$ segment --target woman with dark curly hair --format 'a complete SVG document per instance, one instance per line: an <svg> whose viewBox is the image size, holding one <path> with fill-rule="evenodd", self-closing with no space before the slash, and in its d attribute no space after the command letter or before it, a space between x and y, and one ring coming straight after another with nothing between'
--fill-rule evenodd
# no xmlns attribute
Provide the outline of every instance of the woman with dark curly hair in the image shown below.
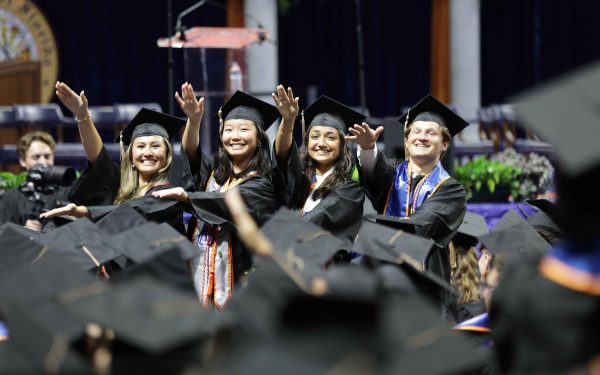
<svg viewBox="0 0 600 375"><path fill-rule="evenodd" d="M298 98L294 98L291 88L285 90L283 86L279 85L273 97L282 117L282 121L278 130L274 149L278 165L283 171L286 177L288 197L288 206L298 210L305 219L316 224L333 233L353 240L358 230L363 210L364 192L358 180L353 154L350 144L345 138L345 132L347 128L364 120L365 116L324 95L303 111L302 117L303 133L303 144L299 152L292 138L295 117L298 113ZM308 129L304 132L304 124L308 124Z"/></svg>

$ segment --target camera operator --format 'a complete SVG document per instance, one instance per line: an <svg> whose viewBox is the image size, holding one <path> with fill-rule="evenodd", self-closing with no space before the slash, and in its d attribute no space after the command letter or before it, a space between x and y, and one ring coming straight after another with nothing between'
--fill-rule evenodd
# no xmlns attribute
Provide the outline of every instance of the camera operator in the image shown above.
<svg viewBox="0 0 600 375"><path fill-rule="evenodd" d="M61 167L52 168L54 164L54 157L56 144L53 138L49 133L42 131L33 131L22 136L17 145L17 152L21 166L28 171L28 179L21 186L10 189L0 198L0 224L7 222L12 222L40 232L44 225L38 218L41 210L54 208L68 200L67 196L69 188L65 186L59 186L68 183L73 183L75 172ZM67 175L64 181L56 181Z"/></svg>

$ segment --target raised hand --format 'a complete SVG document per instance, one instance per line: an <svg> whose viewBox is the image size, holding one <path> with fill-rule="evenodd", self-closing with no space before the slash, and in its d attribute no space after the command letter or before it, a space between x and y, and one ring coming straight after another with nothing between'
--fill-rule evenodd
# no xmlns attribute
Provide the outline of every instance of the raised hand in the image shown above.
<svg viewBox="0 0 600 375"><path fill-rule="evenodd" d="M287 92L282 85L278 85L276 89L276 93L273 93L272 96L278 110L284 121L293 124L294 120L299 112L299 98L294 96L291 87L288 87Z"/></svg>
<svg viewBox="0 0 600 375"><path fill-rule="evenodd" d="M189 202L190 200L188 195L183 188L179 187L174 188L166 189L156 191L151 194L157 198L168 199L172 199L177 200L183 202Z"/></svg>
<svg viewBox="0 0 600 375"><path fill-rule="evenodd" d="M80 218L88 215L88 211L87 207L83 206L78 206L73 203L69 203L68 205L50 210L40 215L40 218L46 218L58 216L71 216L76 218Z"/></svg>
<svg viewBox="0 0 600 375"><path fill-rule="evenodd" d="M345 137L346 140L354 141L363 149L372 149L375 145L378 138L383 131L384 130L383 126L380 126L375 129L371 129L367 123L363 122L362 124L356 124L348 129L351 135Z"/></svg>
<svg viewBox="0 0 600 375"><path fill-rule="evenodd" d="M69 86L62 82L58 81L55 83L56 95L67 108L80 119L85 118L88 112L88 101L83 90L81 91L79 95L74 92Z"/></svg>
<svg viewBox="0 0 600 375"><path fill-rule="evenodd" d="M198 100L195 95L192 85L186 82L181 87L181 96L178 91L175 93L175 97L182 110L190 120L198 123L200 122L204 112L204 96Z"/></svg>

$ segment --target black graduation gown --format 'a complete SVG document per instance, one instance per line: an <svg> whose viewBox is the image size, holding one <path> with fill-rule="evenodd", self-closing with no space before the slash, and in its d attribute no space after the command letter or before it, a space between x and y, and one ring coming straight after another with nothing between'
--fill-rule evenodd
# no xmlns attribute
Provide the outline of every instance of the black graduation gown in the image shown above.
<svg viewBox="0 0 600 375"><path fill-rule="evenodd" d="M157 198L152 196L152 192L160 190L173 188L173 185L160 185L152 188L142 197L122 203L122 205L129 205L145 217L149 221L153 221L159 223L167 223L185 236L186 232L183 220L183 214L185 205L181 202L170 199ZM115 210L120 205L101 205L99 206L87 206L92 221L98 221L108 214Z"/></svg>
<svg viewBox="0 0 600 375"><path fill-rule="evenodd" d="M357 182L349 180L326 196L309 212L304 215L304 219L322 227L333 234L353 242L360 227L365 196L362 186ZM277 186L277 189L287 189L288 207L295 210L301 210L305 203L306 199L304 199L307 179L303 172L302 162L296 145L293 141L289 159L287 165L277 165L285 178L285 185ZM281 193L277 195L285 195Z"/></svg>
<svg viewBox="0 0 600 375"><path fill-rule="evenodd" d="M462 322L472 318L485 312L485 305L483 300L478 300L480 301L476 301L457 305L457 316L456 318L457 322Z"/></svg>
<svg viewBox="0 0 600 375"><path fill-rule="evenodd" d="M84 206L111 205L117 194L120 184L120 168L117 163L112 160L105 147L103 146L97 159L94 163L89 162L69 192L69 200L73 203Z"/></svg>
<svg viewBox="0 0 600 375"><path fill-rule="evenodd" d="M9 222L23 226L29 218L30 214L37 209L34 201L29 200L28 196L20 191L18 187L15 187L5 192L0 199L0 225ZM67 201L69 188L67 187L59 187L55 193L41 195L45 205L38 208L52 209L57 207L57 201Z"/></svg>
<svg viewBox="0 0 600 375"><path fill-rule="evenodd" d="M84 170L69 192L69 200L78 205L88 206L107 205L111 205L117 195L120 185L120 166L111 157L104 146L103 146L97 159L94 163L89 162ZM174 186L181 186L185 188L190 183L184 179L181 175L189 176L189 165L174 157L172 163L169 173L168 180Z"/></svg>
<svg viewBox="0 0 600 375"><path fill-rule="evenodd" d="M207 224L226 227L231 234L233 261L234 281L239 280L239 276L249 269L252 264L251 252L244 248L237 236L230 212L224 201L224 193L218 192L204 192L214 168L214 158L203 154L199 145L197 152L199 163L190 163L184 152L182 158L184 164L190 168L184 168L182 179L189 196L194 215L188 224L188 236L191 238L199 220ZM275 190L269 177L263 176L253 176L248 178L235 187L239 190L247 207L247 211L260 226L267 221L276 208ZM198 191L189 191L194 189Z"/></svg>
<svg viewBox="0 0 600 375"><path fill-rule="evenodd" d="M466 191L463 185L459 183L453 178L449 178L437 189L435 193L424 201L411 216L428 224L418 228L416 234L431 238L441 246L446 247L457 231L466 212ZM376 165L372 176L365 173L365 190L375 209L378 213L383 214L389 193L392 186L396 170L397 164L392 164L382 153L378 151ZM417 183L419 179L414 179L413 183Z"/></svg>
<svg viewBox="0 0 600 375"><path fill-rule="evenodd" d="M541 275L539 271L539 259L525 259L518 264L510 267L504 272L500 283L493 296L490 317L492 329L494 333L494 346L502 373L539 374L557 374L576 373L575 368L586 365L600 350L600 297L572 290L551 281Z"/></svg>
<svg viewBox="0 0 600 375"><path fill-rule="evenodd" d="M119 206L112 204L118 192L120 185L120 167L111 158L104 146L94 164L89 163L69 192L69 198L71 202L88 207L91 219L96 222ZM185 234L183 219L184 205L180 202L152 197L151 193L158 190L173 188L172 184L152 187L144 196L124 203L134 208L148 220L160 223L166 222L181 233Z"/></svg>

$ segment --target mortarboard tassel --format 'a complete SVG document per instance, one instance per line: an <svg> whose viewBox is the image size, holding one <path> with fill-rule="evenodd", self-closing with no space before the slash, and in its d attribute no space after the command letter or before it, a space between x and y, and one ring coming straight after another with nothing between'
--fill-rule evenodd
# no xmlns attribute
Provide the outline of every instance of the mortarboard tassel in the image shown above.
<svg viewBox="0 0 600 375"><path fill-rule="evenodd" d="M301 118L302 134L302 139L304 143L305 128L305 124L304 111L302 111L301 114Z"/></svg>

